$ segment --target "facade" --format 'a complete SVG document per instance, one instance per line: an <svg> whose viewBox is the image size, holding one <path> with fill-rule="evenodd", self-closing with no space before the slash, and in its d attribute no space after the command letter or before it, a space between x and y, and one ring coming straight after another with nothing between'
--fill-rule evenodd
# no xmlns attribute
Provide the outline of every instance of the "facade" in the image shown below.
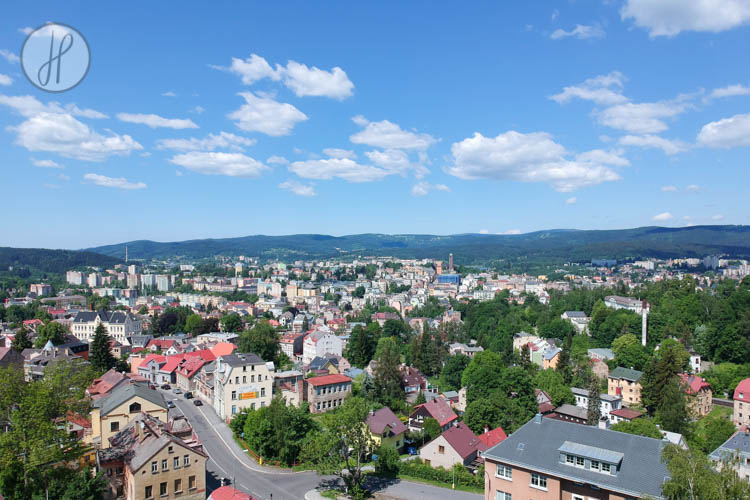
<svg viewBox="0 0 750 500"><path fill-rule="evenodd" d="M618 367L609 374L608 381L608 394L612 396L618 396L622 397L623 402L627 404L641 404L641 385L639 381L643 375L641 371Z"/></svg>
<svg viewBox="0 0 750 500"><path fill-rule="evenodd" d="M615 309L626 309L634 312L640 315L647 306L645 305L645 301L628 297L614 296L606 296L603 303L608 307Z"/></svg>
<svg viewBox="0 0 750 500"><path fill-rule="evenodd" d="M573 325L578 333L583 333L587 328L590 320L583 311L565 311L560 317L565 320L569 320Z"/></svg>
<svg viewBox="0 0 750 500"><path fill-rule="evenodd" d="M168 414L167 406L163 396L158 392L140 384L123 384L116 388L108 395L94 401L94 407L91 412L92 437L92 444L98 444L102 448L109 448L109 438L121 431L133 420L143 413L165 422Z"/></svg>
<svg viewBox="0 0 750 500"><path fill-rule="evenodd" d="M10 347L0 347L0 368L7 368L11 366L14 366L19 369L22 369L24 365L24 357L18 353Z"/></svg>
<svg viewBox="0 0 750 500"><path fill-rule="evenodd" d="M750 434L746 431L737 431L728 440L710 454L709 458L716 464L723 460L730 461L741 479L750 480Z"/></svg>
<svg viewBox="0 0 750 500"><path fill-rule="evenodd" d="M611 411L619 409L621 407L622 399L620 396L611 396L608 394L600 394L600 416L609 418ZM588 409L589 399L589 390L578 388L571 388L576 401L575 405L581 408Z"/></svg>
<svg viewBox="0 0 750 500"><path fill-rule="evenodd" d="M323 413L331 409L335 409L342 405L352 390L352 379L344 375L323 375L325 376L313 377L305 380L305 397L309 404L310 413Z"/></svg>
<svg viewBox="0 0 750 500"><path fill-rule="evenodd" d="M538 415L505 440L482 454L485 460L485 497L504 500L519 499L550 500L628 500L638 498L661 498L661 484L670 475L660 457L665 441L545 418Z"/></svg>
<svg viewBox="0 0 750 500"><path fill-rule="evenodd" d="M228 422L244 408L254 409L270 405L273 394L274 373L275 369L272 362L265 362L255 354L250 353L246 354L234 354L217 357L214 374L214 408L218 416Z"/></svg>
<svg viewBox="0 0 750 500"><path fill-rule="evenodd" d="M691 417L696 419L704 416L711 412L712 408L712 391L710 385L702 378L698 376L690 374L680 374L680 378L682 382L684 391L687 395L687 405Z"/></svg>
<svg viewBox="0 0 750 500"><path fill-rule="evenodd" d="M375 449L383 445L389 445L400 451L406 443L404 442L408 428L387 406L376 411L371 410L367 418L366 423L371 434L372 448Z"/></svg>
<svg viewBox="0 0 750 500"><path fill-rule="evenodd" d="M325 332L313 332L305 337L303 343L303 356L302 361L304 365L307 365L317 356L323 357L327 354L333 354L341 357L343 348L341 340L338 336Z"/></svg>
<svg viewBox="0 0 750 500"><path fill-rule="evenodd" d="M420 457L427 465L449 469L455 465L469 466L479 457L479 453L485 450L483 442L462 422L447 430L433 440L423 446L420 450Z"/></svg>
<svg viewBox="0 0 750 500"><path fill-rule="evenodd" d="M438 423L443 431L448 430L458 418L447 401L440 399L432 399L426 403L416 406L409 417L408 426L410 431L418 432L422 430L425 418L434 418ZM460 391L459 393L459 402L460 400Z"/></svg>
<svg viewBox="0 0 750 500"><path fill-rule="evenodd" d="M741 381L736 388L733 395L734 402L733 417L733 423L739 427L750 425L750 377Z"/></svg>
<svg viewBox="0 0 750 500"><path fill-rule="evenodd" d="M200 442L190 428L187 433L173 431L170 425L146 414L142 413L119 432L112 436L109 447L97 451L97 466L109 483L108 498L128 500L174 499L185 500L201 500L206 498L206 464L207 456Z"/></svg>
<svg viewBox="0 0 750 500"><path fill-rule="evenodd" d="M29 293L34 295L38 297L48 296L52 294L52 287L47 284L31 284L30 287Z"/></svg>
<svg viewBox="0 0 750 500"><path fill-rule="evenodd" d="M287 405L300 406L304 400L304 378L302 372L294 370L281 371L274 374L274 394L280 394Z"/></svg>
<svg viewBox="0 0 750 500"><path fill-rule="evenodd" d="M136 335L140 335L142 331L142 322L137 316L129 312L117 311L100 311L96 312L92 311L79 311L73 320L71 330L73 335L78 339L82 341L89 341L93 338L96 329L101 323L105 327L109 336L113 339L123 344L129 344L127 338Z"/></svg>

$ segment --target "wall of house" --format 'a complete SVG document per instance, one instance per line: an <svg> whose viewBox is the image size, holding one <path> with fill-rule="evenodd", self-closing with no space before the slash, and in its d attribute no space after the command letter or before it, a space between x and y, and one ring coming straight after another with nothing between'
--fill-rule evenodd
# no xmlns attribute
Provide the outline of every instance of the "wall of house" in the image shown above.
<svg viewBox="0 0 750 500"><path fill-rule="evenodd" d="M641 387L640 383L633 382L625 380L609 378L608 381L608 395L617 396L617 388L621 388L621 395L624 403L629 404L641 404Z"/></svg>
<svg viewBox="0 0 750 500"><path fill-rule="evenodd" d="M315 386L307 384L306 394L311 413L323 413L331 409L338 408L351 393L351 382L346 383L340 383L327 386ZM333 390L334 386L343 390ZM317 393L320 389L320 394Z"/></svg>
<svg viewBox="0 0 750 500"><path fill-rule="evenodd" d="M191 450L176 444L170 444L174 451L170 453L167 445L149 460L138 470L133 473L134 479L133 487L129 493L128 500L145 500L145 487L151 484L153 493L152 498L159 499L202 500L206 498L206 474L205 470L206 458ZM163 481L167 483L167 496L160 496L160 485ZM175 480L180 480L182 493L175 493ZM191 489L189 487L191 475L195 478L195 487ZM152 474L152 464L155 460L157 464L157 472ZM167 460L167 470L162 470L162 460ZM189 465L184 465L184 455L189 456ZM179 458L179 467L174 468L174 458Z"/></svg>
<svg viewBox="0 0 750 500"><path fill-rule="evenodd" d="M750 425L750 402L745 401L735 400L734 402L733 421L736 426Z"/></svg>
<svg viewBox="0 0 750 500"><path fill-rule="evenodd" d="M101 417L98 407L92 411L92 439L101 438L101 448L110 448L109 439L125 427L128 423L142 412L145 412L154 417L166 423L168 420L167 409L139 397L134 397L124 403L106 415ZM131 413L129 410L130 405L135 402L139 403L141 406L140 410ZM114 421L118 423L118 430L113 431L111 425Z"/></svg>
<svg viewBox="0 0 750 500"><path fill-rule="evenodd" d="M234 414L241 412L244 408L255 409L270 405L273 394L274 373L264 364L257 365L232 366L226 386L215 380L214 395L216 402L214 406L218 409L219 416L228 421L232 419ZM234 392L235 399L231 399ZM217 394L220 390L222 394Z"/></svg>
<svg viewBox="0 0 750 500"><path fill-rule="evenodd" d="M462 464L463 460L459 454L450 446L445 438L441 435L420 449L420 459L427 461L433 467L441 467L449 469L455 464ZM444 448L442 453L439 451L441 446Z"/></svg>

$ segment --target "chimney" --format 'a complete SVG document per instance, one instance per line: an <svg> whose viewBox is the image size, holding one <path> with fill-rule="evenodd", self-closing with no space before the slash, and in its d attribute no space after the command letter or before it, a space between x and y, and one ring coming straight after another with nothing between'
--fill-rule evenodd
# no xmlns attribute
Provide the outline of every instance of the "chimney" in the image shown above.
<svg viewBox="0 0 750 500"><path fill-rule="evenodd" d="M542 422L542 417L541 413L537 413L534 418L534 423L537 424L541 424Z"/></svg>
<svg viewBox="0 0 750 500"><path fill-rule="evenodd" d="M607 417L603 417L599 419L598 427L601 429L605 429L605 430L609 428L609 421Z"/></svg>
<svg viewBox="0 0 750 500"><path fill-rule="evenodd" d="M485 434L489 432L489 427L486 425L485 424L484 431Z"/></svg>
<svg viewBox="0 0 750 500"><path fill-rule="evenodd" d="M649 309L648 303L644 299L642 306L642 345L645 347L647 343L647 329Z"/></svg>
<svg viewBox="0 0 750 500"><path fill-rule="evenodd" d="M375 412L374 409L370 409L369 414L370 416L374 416Z"/></svg>

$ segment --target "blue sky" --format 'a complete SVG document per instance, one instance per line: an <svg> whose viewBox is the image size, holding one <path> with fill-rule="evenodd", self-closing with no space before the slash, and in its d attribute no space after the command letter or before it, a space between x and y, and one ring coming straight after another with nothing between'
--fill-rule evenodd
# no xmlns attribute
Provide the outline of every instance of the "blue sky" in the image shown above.
<svg viewBox="0 0 750 500"><path fill-rule="evenodd" d="M182 2L179 9L167 3L133 2L103 9L79 2L33 2L6 6L0 22L0 182L4 206L0 246L78 248L138 239L165 241L258 234L324 233L338 235L368 232L448 234L470 232L511 233L553 228L607 229L650 225L749 224L747 156L750 139L750 71L747 61L750 15L749 0L578 1L560 2ZM17 59L26 32L48 21L70 24L86 36L92 51L90 72L80 85L62 94L47 94L26 81Z"/></svg>

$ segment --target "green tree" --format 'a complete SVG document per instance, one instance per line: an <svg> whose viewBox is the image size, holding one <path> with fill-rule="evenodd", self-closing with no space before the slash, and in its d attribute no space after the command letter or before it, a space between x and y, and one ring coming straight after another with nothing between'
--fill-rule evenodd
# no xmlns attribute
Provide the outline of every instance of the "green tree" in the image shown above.
<svg viewBox="0 0 750 500"><path fill-rule="evenodd" d="M369 429L366 425L366 420L369 410L367 403L362 398L350 397L345 402L337 411L324 413L321 419L322 431L318 433L312 433L304 443L301 455L304 462L312 464L320 475L336 475L343 481L347 493L353 498L358 500L366 497L366 492L363 487L364 478L362 470L366 457L370 452L371 440Z"/></svg>
<svg viewBox="0 0 750 500"><path fill-rule="evenodd" d="M738 476L730 460L725 460L717 467L719 471L713 468L706 456L696 450L686 450L670 443L664 449L662 453L662 459L667 465L671 477L662 484L662 493L667 500L736 500L750 498L750 483Z"/></svg>
<svg viewBox="0 0 750 500"><path fill-rule="evenodd" d="M573 332L569 331L563 343L563 346L558 359L556 370L560 373L565 384L570 384L572 379L571 360L571 351L573 340Z"/></svg>
<svg viewBox="0 0 750 500"><path fill-rule="evenodd" d="M533 383L535 387L545 392L550 396L553 405L558 406L565 404L575 404L575 398L570 387L565 384L561 374L553 369L540 370L533 378Z"/></svg>
<svg viewBox="0 0 750 500"><path fill-rule="evenodd" d="M93 368L100 372L105 372L116 365L116 360L111 352L110 343L110 339L106 329L103 324L99 324L95 330L94 336L90 346L89 360Z"/></svg>
<svg viewBox="0 0 750 500"><path fill-rule="evenodd" d="M588 389L589 393L587 411L587 425L598 425L601 415L601 402L599 382L596 377L592 377Z"/></svg>
<svg viewBox="0 0 750 500"><path fill-rule="evenodd" d="M191 314L186 318L185 323L185 331L189 333L194 336L201 334L198 332L202 332L203 326L203 318L198 314Z"/></svg>
<svg viewBox="0 0 750 500"><path fill-rule="evenodd" d="M257 323L251 328L241 333L238 340L238 348L240 352L250 353L254 353L261 357L264 361L278 361L279 349L278 336L274 328L269 322L264 320Z"/></svg>
<svg viewBox="0 0 750 500"><path fill-rule="evenodd" d="M403 405L404 393L402 386L402 381L399 368L400 364L400 352L393 338L387 337L379 341L380 352L376 360L377 364L375 369L374 378L374 385L376 389L376 398L381 404L392 407L399 408Z"/></svg>
<svg viewBox="0 0 750 500"><path fill-rule="evenodd" d="M499 426L508 434L512 433L533 417L534 412L518 398L509 397L501 392L497 391L488 398L477 400L469 404L463 417L465 423L476 433L482 433L485 427L493 429Z"/></svg>
<svg viewBox="0 0 750 500"><path fill-rule="evenodd" d="M440 374L440 379L439 381L441 390L446 391L451 390L458 391L461 387L461 381L464 370L467 368L471 360L468 356L458 354L460 355L449 356Z"/></svg>
<svg viewBox="0 0 750 500"><path fill-rule="evenodd" d="M225 332L236 333L241 331L243 327L243 322L240 316L235 313L234 313L223 316L220 321L222 331Z"/></svg>
<svg viewBox="0 0 750 500"><path fill-rule="evenodd" d="M688 422L688 418L686 398L682 385L677 377L673 377L667 385L662 389L661 396L655 411L655 417L661 424L663 429L673 432L684 434L687 428Z"/></svg>
<svg viewBox="0 0 750 500"><path fill-rule="evenodd" d="M429 417L424 419L423 424L423 431L431 441L432 440L438 437L442 432L441 426L437 420L431 417Z"/></svg>
<svg viewBox="0 0 750 500"><path fill-rule="evenodd" d="M63 325L57 322L49 322L37 328L37 337L34 343L35 348L42 348L49 340L55 345L59 345L65 343L65 335L69 333L69 329Z"/></svg>
<svg viewBox="0 0 750 500"><path fill-rule="evenodd" d="M485 350L476 354L464 371L462 377L462 386L467 388L467 402L469 403L475 400L485 398L495 389L499 389L502 385L502 375L505 369L504 364L500 355L489 350Z"/></svg>
<svg viewBox="0 0 750 500"><path fill-rule="evenodd" d="M366 291L364 287L360 285L356 287L354 291L352 293L352 297L359 298L364 298L365 293Z"/></svg>
<svg viewBox="0 0 750 500"><path fill-rule="evenodd" d="M611 429L616 431L658 439L662 439L662 435L658 427L652 418L648 417L639 417L628 422L626 421L622 421L612 426Z"/></svg>
<svg viewBox="0 0 750 500"><path fill-rule="evenodd" d="M25 328L21 328L16 334L11 344L11 348L19 353L21 353L24 349L32 347L32 343L28 336L28 333Z"/></svg>
<svg viewBox="0 0 750 500"><path fill-rule="evenodd" d="M365 329L360 325L356 325L352 330L349 342L347 346L346 355L347 360L355 366L363 368L371 361L375 353L377 341L370 329Z"/></svg>
<svg viewBox="0 0 750 500"><path fill-rule="evenodd" d="M394 476L399 472L400 456L396 448L391 445L383 444L376 451L377 459L375 465L375 470L376 474L390 476Z"/></svg>
<svg viewBox="0 0 750 500"><path fill-rule="evenodd" d="M276 459L289 466L297 462L304 442L308 435L317 430L317 425L310 415L306 404L299 408L292 405L287 406L282 398L274 397L270 405L235 416L232 423L239 418L237 424L231 425L236 435L240 429L244 434L244 439L253 450L266 460L271 459Z"/></svg>
<svg viewBox="0 0 750 500"><path fill-rule="evenodd" d="M633 334L627 334L619 337L614 340L612 345L612 349L615 354L615 361L618 366L631 367L637 370L643 370L649 360L649 354L646 348L641 344L641 340Z"/></svg>

